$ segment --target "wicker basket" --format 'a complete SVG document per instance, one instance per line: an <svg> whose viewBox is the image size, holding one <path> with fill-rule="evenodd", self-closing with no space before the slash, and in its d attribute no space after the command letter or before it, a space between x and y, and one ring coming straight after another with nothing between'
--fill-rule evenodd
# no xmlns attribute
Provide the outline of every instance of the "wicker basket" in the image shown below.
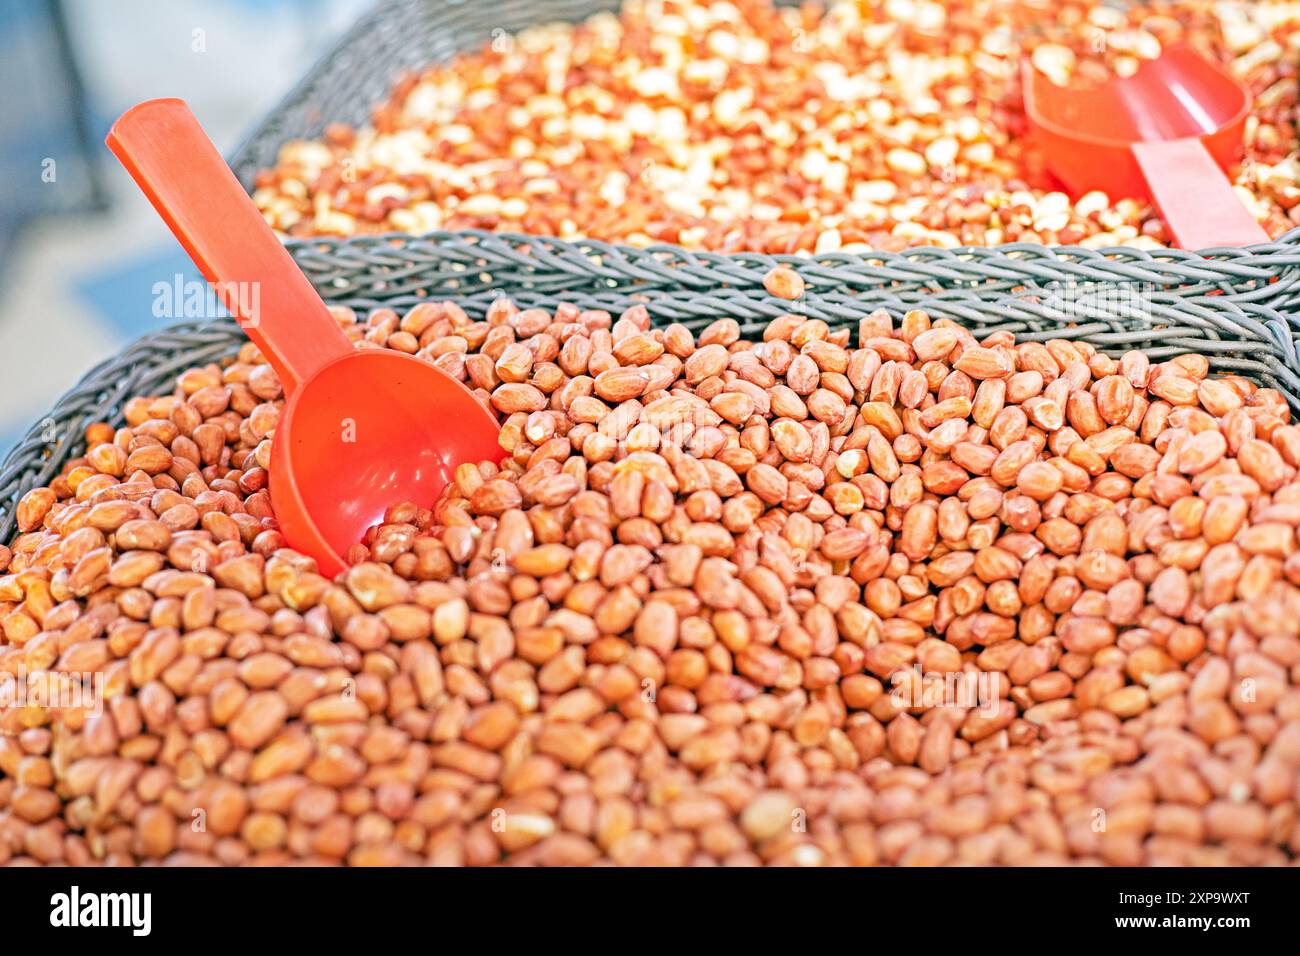
<svg viewBox="0 0 1300 956"><path fill-rule="evenodd" d="M380 306L401 310L426 299L454 299L472 315L482 316L494 298L506 294L520 305L552 307L564 301L617 313L638 302L647 304L656 325L677 321L697 330L720 317L733 317L752 338L775 316L795 310L840 328L881 307L897 318L913 307L962 322L977 335L1008 329L1021 340L1083 339L1112 354L1139 347L1156 359L1191 351L1207 355L1214 370L1237 372L1283 392L1300 413L1300 322L1281 311L1300 295L1300 235L1300 230L1277 243L1208 257L1182 251L1052 249L1034 245L951 250L923 249L864 257L838 253L809 258L695 253L672 247L642 249L490 233L440 233L420 238L394 236L294 243L290 251L323 297L364 314ZM48 483L68 459L82 453L84 426L99 420L121 423L123 402L134 394L170 393L178 371L232 355L246 338L236 322L226 321L181 324L149 336L89 372L9 453L0 469L0 542L12 537L14 505L28 489ZM794 303L774 298L763 289L762 276L779 260L793 264L809 283L805 297Z"/></svg>

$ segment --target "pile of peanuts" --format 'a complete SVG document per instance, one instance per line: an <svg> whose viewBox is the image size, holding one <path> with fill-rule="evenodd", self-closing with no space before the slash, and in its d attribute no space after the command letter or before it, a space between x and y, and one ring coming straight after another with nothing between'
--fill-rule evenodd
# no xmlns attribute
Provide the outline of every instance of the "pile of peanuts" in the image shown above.
<svg viewBox="0 0 1300 956"><path fill-rule="evenodd" d="M498 30L488 48L403 79L362 130L335 125L318 141L291 141L257 181L254 197L272 227L292 237L476 228L647 245L661 241L720 252L816 253L1029 242L1153 248L1169 241L1164 225L1149 204L1093 192L1072 199L1055 187L1026 141L1019 72L1022 56L1057 83L1128 75L1172 42L1188 41L1225 64L1255 92L1236 192L1274 237L1300 222L1300 163L1296 156L1300 8L1295 3L1170 0L1118 6L1097 0L838 0L827 6L773 7L770 0L628 0L618 16L602 13L579 25L548 25L510 36Z"/></svg>
<svg viewBox="0 0 1300 956"><path fill-rule="evenodd" d="M1300 434L1281 395L1237 377L1211 378L1203 356L1152 364L1137 351L1114 360L1079 342L1021 343L1002 332L978 341L951 321L871 313L852 331L790 313L747 342L734 320L653 328L647 311L520 310L502 298L477 322L451 302L337 317L352 341L422 355L471 388L501 416L503 461L462 464L438 501L395 504L334 581L283 542L268 499L266 466L283 395L272 371L251 343L230 364L186 370L171 394L130 400L123 427L91 426L87 453L18 504L19 537L0 552L0 675L102 674L102 710L28 703L0 710L0 862L648 865L1285 864L1300 854ZM767 278L773 293L792 294L799 278L782 266Z"/></svg>

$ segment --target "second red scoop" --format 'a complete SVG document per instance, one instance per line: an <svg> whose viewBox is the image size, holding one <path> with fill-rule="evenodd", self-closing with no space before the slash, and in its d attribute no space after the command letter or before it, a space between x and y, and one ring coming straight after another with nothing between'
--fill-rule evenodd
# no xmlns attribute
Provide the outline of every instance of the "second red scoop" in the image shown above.
<svg viewBox="0 0 1300 956"><path fill-rule="evenodd" d="M495 418L464 385L424 360L388 349L356 349L242 188L183 101L160 98L129 109L112 127L106 142L147 196L227 307L275 369L287 396L273 439L270 478L271 502L288 544L316 559L321 573L332 577L344 568L343 556L392 505L407 500L430 506L461 462L502 458Z"/></svg>
<svg viewBox="0 0 1300 956"><path fill-rule="evenodd" d="M1269 242L1270 237L1237 198L1224 171L1240 158L1243 128L1253 102L1250 90L1223 68L1186 45L1175 45L1128 77L1089 87L1059 87L1026 62L1024 73L1024 104L1029 125L1051 171L1075 194L1099 189L1112 198L1148 197L1156 204L1174 240L1186 250Z"/></svg>

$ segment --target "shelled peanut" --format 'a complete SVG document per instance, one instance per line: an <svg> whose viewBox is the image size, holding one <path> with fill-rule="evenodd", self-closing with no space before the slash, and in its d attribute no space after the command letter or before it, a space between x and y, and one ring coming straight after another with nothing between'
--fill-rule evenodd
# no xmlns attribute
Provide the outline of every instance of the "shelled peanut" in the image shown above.
<svg viewBox="0 0 1300 956"><path fill-rule="evenodd" d="M132 400L122 429L92 426L87 455L23 499L0 593L0 671L104 673L104 714L35 706L0 710L0 860L10 862L613 864L1288 863L1300 849L1300 587L1300 435L1280 394L1236 377L1212 378L1199 355L1153 365L1136 351L1114 360L1079 342L1016 343L1002 332L982 339L922 313L866 315L854 331L787 314L751 343L728 318L701 330L651 327L647 311L519 310L499 299L480 322L448 303L339 319L359 344L422 354L475 389L502 417L503 464L463 464L438 502L395 504L334 582L284 545L268 504L264 466L281 400L272 372L250 344L232 365L188 370L172 395Z"/></svg>
<svg viewBox="0 0 1300 956"><path fill-rule="evenodd" d="M535 27L513 37L495 30L491 45L401 80L362 130L333 126L321 140L285 144L275 167L259 176L254 197L272 226L291 236L481 228L644 245L663 241L716 251L823 252L1013 242L1153 247L1168 241L1164 226L1151 206L1094 192L1072 199L1053 186L1027 142L1019 91L1021 58L1059 83L1128 75L1171 43L1188 41L1230 67L1256 94L1237 185L1244 201L1273 236L1300 222L1296 129L1300 11L1289 3L1229 4L1199 0L1114 5L1096 0L981 2L962 0L857 0L776 8L769 1L629 0L617 16L602 13L580 24Z"/></svg>

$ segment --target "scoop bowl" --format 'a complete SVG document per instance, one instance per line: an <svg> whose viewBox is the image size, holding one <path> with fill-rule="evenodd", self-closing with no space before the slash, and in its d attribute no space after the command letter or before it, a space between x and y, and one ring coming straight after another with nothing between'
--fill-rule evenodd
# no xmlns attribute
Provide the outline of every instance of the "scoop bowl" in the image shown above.
<svg viewBox="0 0 1300 956"><path fill-rule="evenodd" d="M292 393L284 405L272 446L270 485L272 500L283 534L297 548L316 557L321 573L332 576L343 569L345 552L379 521L390 506L405 499L429 507L461 463L500 459L503 453L497 441L497 427L492 415L464 386L425 361L392 350L364 349L345 354L324 366Z"/></svg>

